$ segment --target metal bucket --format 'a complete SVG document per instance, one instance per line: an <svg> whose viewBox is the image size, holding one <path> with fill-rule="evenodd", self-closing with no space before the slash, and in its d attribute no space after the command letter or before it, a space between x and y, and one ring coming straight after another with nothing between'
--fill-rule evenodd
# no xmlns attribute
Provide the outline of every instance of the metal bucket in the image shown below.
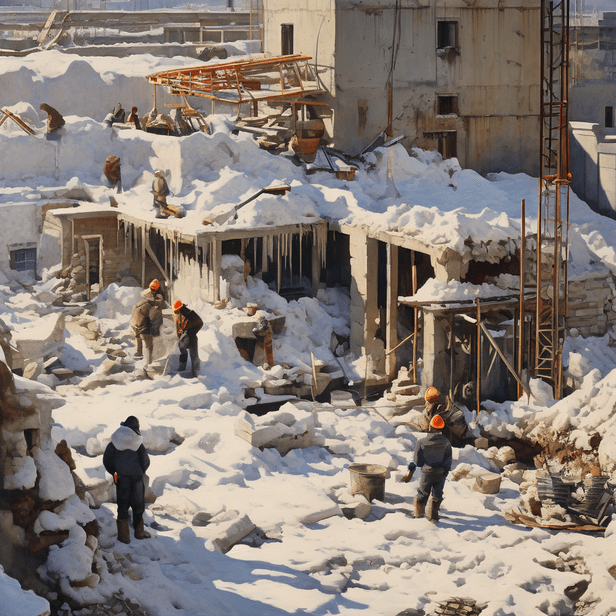
<svg viewBox="0 0 616 616"><path fill-rule="evenodd" d="M385 498L385 482L388 468L375 464L353 464L349 466L351 494L363 494L370 502L374 499L384 502Z"/></svg>

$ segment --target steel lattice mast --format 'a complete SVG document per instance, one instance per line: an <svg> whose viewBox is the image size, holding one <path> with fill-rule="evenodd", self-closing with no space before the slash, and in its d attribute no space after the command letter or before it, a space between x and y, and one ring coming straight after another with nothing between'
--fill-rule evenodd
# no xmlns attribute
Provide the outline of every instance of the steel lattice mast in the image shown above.
<svg viewBox="0 0 616 616"><path fill-rule="evenodd" d="M571 178L569 170L568 113L568 78L569 58L568 41L569 19L569 0L541 0L542 17L541 32L542 40L540 134L541 141L537 243L537 296L535 350L535 375L551 383L556 398L560 397L562 389L562 345L564 341L567 292L568 221L569 217L569 186Z"/></svg>

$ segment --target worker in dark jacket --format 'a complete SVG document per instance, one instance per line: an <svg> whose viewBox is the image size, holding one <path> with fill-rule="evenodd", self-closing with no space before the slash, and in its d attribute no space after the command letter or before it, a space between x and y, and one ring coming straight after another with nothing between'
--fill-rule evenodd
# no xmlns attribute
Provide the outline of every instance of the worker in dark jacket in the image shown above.
<svg viewBox="0 0 616 616"><path fill-rule="evenodd" d="M401 480L405 482L410 481L416 468L421 466L420 482L417 495L414 502L416 517L423 517L425 513L427 500L431 497L431 505L428 517L431 522L438 521L439 509L443 499L443 490L446 478L452 466L452 446L442 432L446 425L440 415L436 415L430 420L429 435L418 441L415 451L415 460L408 465L408 472Z"/></svg>
<svg viewBox="0 0 616 616"><path fill-rule="evenodd" d="M200 368L200 362L198 352L198 345L197 332L202 328L203 324L202 320L195 311L190 309L179 300L173 304L174 317L180 352L180 363L179 370L182 371L186 368L188 353L190 353L192 376L194 377L198 376Z"/></svg>
<svg viewBox="0 0 616 616"><path fill-rule="evenodd" d="M145 507L145 493L144 474L150 463L149 457L140 434L138 418L130 415L112 435L111 441L106 447L103 458L103 464L106 470L113 476L116 487L118 510L117 520L118 540L126 544L130 543L130 538L128 508L132 508L134 533L135 539L148 539L151 535L144 529L143 514Z"/></svg>

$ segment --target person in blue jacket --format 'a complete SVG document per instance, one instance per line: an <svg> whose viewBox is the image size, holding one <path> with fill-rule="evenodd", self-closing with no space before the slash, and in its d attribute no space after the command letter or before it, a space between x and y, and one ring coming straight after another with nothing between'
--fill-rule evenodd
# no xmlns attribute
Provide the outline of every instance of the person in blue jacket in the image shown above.
<svg viewBox="0 0 616 616"><path fill-rule="evenodd" d="M452 463L452 448L450 442L443 434L445 423L440 415L434 415L431 420L429 426L429 435L417 442L414 462L409 463L408 472L401 480L405 482L410 481L416 468L421 466L421 473L418 492L414 502L415 510L415 517L424 517L428 499L431 498L431 506L429 512L428 519L433 522L438 521L439 509L443 499L443 491L447 475L451 469Z"/></svg>
<svg viewBox="0 0 616 616"><path fill-rule="evenodd" d="M103 457L103 464L106 470L113 476L116 487L118 509L117 520L118 540L126 544L130 543L129 519L128 510L132 507L134 535L135 539L146 539L152 536L144 529L143 515L145 508L145 493L144 474L150 464L149 456L143 443L138 419L134 416L129 416L112 435L111 442L107 445Z"/></svg>

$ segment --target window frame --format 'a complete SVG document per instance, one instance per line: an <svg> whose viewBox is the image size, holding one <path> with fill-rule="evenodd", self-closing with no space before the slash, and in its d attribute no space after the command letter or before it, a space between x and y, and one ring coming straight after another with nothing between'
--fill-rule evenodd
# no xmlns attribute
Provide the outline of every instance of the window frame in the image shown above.
<svg viewBox="0 0 616 616"><path fill-rule="evenodd" d="M458 49L458 21L448 20L437 20L437 30L436 37L437 49Z"/></svg>

